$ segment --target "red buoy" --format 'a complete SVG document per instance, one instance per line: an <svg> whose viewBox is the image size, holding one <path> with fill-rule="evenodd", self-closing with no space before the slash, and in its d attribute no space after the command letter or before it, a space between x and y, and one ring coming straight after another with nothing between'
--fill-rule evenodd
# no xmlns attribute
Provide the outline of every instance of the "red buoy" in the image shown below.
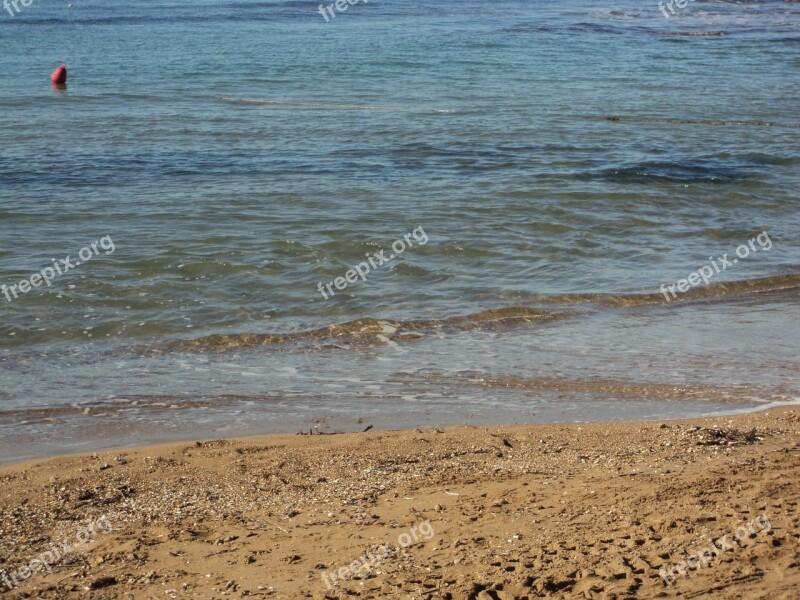
<svg viewBox="0 0 800 600"><path fill-rule="evenodd" d="M58 85L62 85L66 83L67 77L67 72L66 65L63 64L53 71L50 77L52 83Z"/></svg>

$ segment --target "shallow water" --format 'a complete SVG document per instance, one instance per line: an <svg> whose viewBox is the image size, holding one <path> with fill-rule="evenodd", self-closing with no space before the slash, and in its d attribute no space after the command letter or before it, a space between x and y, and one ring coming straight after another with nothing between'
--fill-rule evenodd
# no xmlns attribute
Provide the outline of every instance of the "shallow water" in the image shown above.
<svg viewBox="0 0 800 600"><path fill-rule="evenodd" d="M800 336L800 168L800 4L775 1L757 3L693 2L667 21L654 3L617 1L612 9L588 2L418 2L390 0L356 4L326 24L313 2L74 2L38 0L15 16L0 12L0 284L10 286L67 256L81 264L45 285L0 301L0 461L168 439L319 429L325 431L427 425L650 418L729 412L800 399L797 358ZM341 291L330 282L414 230L413 246ZM731 260L743 244L747 255L675 300L659 291L727 254ZM51 90L47 76L62 61L70 68L67 90ZM78 251L105 236L111 243L79 262Z"/></svg>

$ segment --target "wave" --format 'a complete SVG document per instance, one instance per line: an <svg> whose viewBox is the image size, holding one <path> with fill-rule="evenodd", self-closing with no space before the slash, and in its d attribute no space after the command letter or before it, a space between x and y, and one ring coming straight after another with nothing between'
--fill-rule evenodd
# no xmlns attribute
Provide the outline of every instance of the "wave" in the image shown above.
<svg viewBox="0 0 800 600"><path fill-rule="evenodd" d="M289 344L306 345L310 344L320 348L324 348L385 343L398 339L412 339L439 332L452 333L475 330L501 330L526 324L550 322L568 316L560 312L536 310L528 307L509 307L488 310L466 315L442 319L404 320L395 320L372 318L363 318L305 331L275 334L263 333L216 334L191 340L180 340L167 342L151 349L160 352L218 350Z"/></svg>
<svg viewBox="0 0 800 600"><path fill-rule="evenodd" d="M748 385L719 385L694 383L674 384L610 378L531 377L497 376L491 377L482 372L464 371L453 373L423 370L417 373L398 372L388 382L402 384L405 396L411 393L429 394L441 390L468 392L476 387L490 390L516 390L535 393L539 396L555 393L562 399L566 393L573 400L596 398L612 398L616 401L696 403L712 402L720 404L756 405L769 403L778 405L796 402L791 395L771 388ZM330 399L330 391L284 393L271 394L133 395L118 396L108 399L76 402L67 404L53 404L37 407L0 409L0 416L5 425L23 426L63 424L73 419L91 418L105 424L117 419L148 419L185 410L202 410L213 411L242 410L244 406L278 407L292 404L294 399L299 398L306 404L325 405ZM393 390L374 392L368 391L358 396L361 401L395 399L402 397Z"/></svg>
<svg viewBox="0 0 800 600"><path fill-rule="evenodd" d="M773 402L780 403L790 402L791 398L770 388L759 388L749 385L680 384L646 382L623 379L600 378L578 379L566 377L487 377L485 373L475 372L462 372L456 379L436 373L430 373L424 378L429 385L472 386L492 389L521 390L540 393L555 392L562 392L599 397L612 397L616 400L675 402L709 402L744 404Z"/></svg>
<svg viewBox="0 0 800 600"><path fill-rule="evenodd" d="M528 301L535 306L516 306L490 309L464 315L438 319L393 320L369 317L302 331L281 333L250 333L216 334L193 339L171 341L138 350L149 353L223 351L256 347L288 345L316 349L341 348L382 344L419 338L440 333L456 333L470 331L500 331L523 327L543 325L580 315L575 306L586 305L598 309L618 309L653 305L678 307L700 302L730 302L734 300L795 301L800 297L800 273L712 284L705 287L691 289L674 299L668 298L661 292L616 294L586 293L534 296Z"/></svg>
<svg viewBox="0 0 800 600"><path fill-rule="evenodd" d="M662 292L619 294L568 294L546 297L549 302L579 303L594 302L600 306L613 307L632 307L656 304L661 305L665 304L678 305L699 302L724 302L752 298L757 294L763 299L766 294L779 299L797 299L800 295L800 274L786 274L761 278L757 278L720 283L715 283L702 287L694 288L673 298L667 298Z"/></svg>
<svg viewBox="0 0 800 600"><path fill-rule="evenodd" d="M638 123L644 123L674 125L690 124L695 125L720 126L734 126L741 127L745 126L760 127L800 128L800 123L783 123L768 121L744 121L722 120L696 119L676 119L635 117L617 116L613 115L605 117L606 120L613 122Z"/></svg>
<svg viewBox="0 0 800 600"><path fill-rule="evenodd" d="M402 111L403 109L399 107L392 107L326 102L296 101L292 101L261 99L224 97L219 97L219 100L231 103L266 105L270 106L289 107L330 108L344 110L364 110L387 111Z"/></svg>

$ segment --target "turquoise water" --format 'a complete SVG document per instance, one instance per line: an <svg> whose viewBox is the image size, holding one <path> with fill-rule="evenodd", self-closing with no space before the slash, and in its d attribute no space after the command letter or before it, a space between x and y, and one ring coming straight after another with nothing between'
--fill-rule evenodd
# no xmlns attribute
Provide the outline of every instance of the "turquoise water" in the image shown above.
<svg viewBox="0 0 800 600"><path fill-rule="evenodd" d="M694 2L666 20L655 2L478 2L369 0L326 22L313 1L133 2L35 0L16 15L0 14L0 284L10 287L68 256L82 264L31 290L0 299L0 460L169 439L307 429L354 430L371 423L377 427L691 416L799 400L800 226L800 5L776 0L758 3ZM700 286L669 301L660 291L763 233L771 240ZM395 258L325 300L318 289L415 230L426 235ZM70 73L66 89L52 89L47 76L64 61ZM105 238L112 242L80 262L79 250Z"/></svg>

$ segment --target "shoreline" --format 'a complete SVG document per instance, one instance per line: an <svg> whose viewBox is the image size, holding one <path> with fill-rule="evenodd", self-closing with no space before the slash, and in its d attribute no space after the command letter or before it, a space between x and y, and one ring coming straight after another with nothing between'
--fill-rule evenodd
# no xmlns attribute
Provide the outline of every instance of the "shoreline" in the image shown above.
<svg viewBox="0 0 800 600"><path fill-rule="evenodd" d="M753 597L790 598L800 584L800 428L796 404L748 413L692 419L622 422L457 427L317 435L280 434L198 442L179 442L25 461L0 467L2 529L0 533L0 589L11 597L24 592L44 598L79 598L91 591L99 598L298 598L344 598L355 592L370 598L524 598L557 597L609 598L694 597L711 590L719 598ZM104 518L110 526L78 544L76 534ZM69 539L74 550L56 557L56 547Z"/></svg>
<svg viewBox="0 0 800 600"><path fill-rule="evenodd" d="M552 420L547 418L536 422L509 422L499 419L488 421L480 419L474 421L421 423L412 419L405 422L399 427L388 428L381 420L364 417L353 419L329 418L318 419L308 418L307 423L335 422L337 429L333 431L319 431L323 435L338 435L361 433L366 424L372 426L374 431L389 432L400 432L415 429L470 427L494 427L556 425L580 425L594 423L639 423L722 417L755 413L778 408L800 406L789 402L737 403L715 403L716 409L699 415L673 416L656 415L639 418L610 420ZM110 453L192 442L199 439L220 439L243 440L298 434L287 429L229 436L223 431L203 431L196 435L180 430L173 431L171 435L162 433L161 439L154 439L142 430L141 437L118 444L110 442L115 431L122 435L131 431L130 424L115 423L97 428L89 428L73 431L74 435L80 434L83 440L93 432L95 444L79 450L71 451L67 442L51 447L51 454L4 458L5 449L0 443L0 469L16 465L94 453ZM30 444L35 435L28 435L10 439L10 444ZM392 420L395 415L389 415L387 420ZM350 432L341 428L352 427ZM44 437L44 432L37 437Z"/></svg>

